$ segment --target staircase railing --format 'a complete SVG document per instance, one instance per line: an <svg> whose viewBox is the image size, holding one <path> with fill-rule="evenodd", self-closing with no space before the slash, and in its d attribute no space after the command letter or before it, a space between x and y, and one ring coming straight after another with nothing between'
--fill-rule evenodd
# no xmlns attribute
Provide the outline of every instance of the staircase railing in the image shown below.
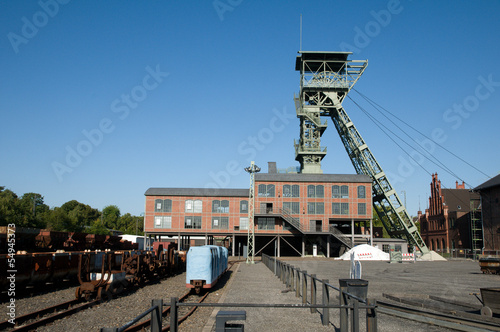
<svg viewBox="0 0 500 332"><path fill-rule="evenodd" d="M305 231L301 224L299 219L292 216L290 212L286 209L285 208L282 208L278 209L280 214L284 220L285 220L295 228L300 231L300 232L305 233Z"/></svg>
<svg viewBox="0 0 500 332"><path fill-rule="evenodd" d="M299 219L292 216L290 210L283 208L272 208L264 207L259 210L260 214L278 214L286 221L292 226L303 234L308 233L308 229L307 229L301 224ZM349 248L353 248L353 244L351 239L334 226L329 226L329 233Z"/></svg>
<svg viewBox="0 0 500 332"><path fill-rule="evenodd" d="M329 229L330 234L331 234L349 248L352 248L353 246L352 240L338 229L334 226L330 226Z"/></svg>

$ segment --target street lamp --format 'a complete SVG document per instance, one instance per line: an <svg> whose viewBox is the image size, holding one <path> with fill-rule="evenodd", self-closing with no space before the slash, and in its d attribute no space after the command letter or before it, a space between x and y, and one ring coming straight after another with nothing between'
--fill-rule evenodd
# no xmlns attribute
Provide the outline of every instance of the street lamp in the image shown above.
<svg viewBox="0 0 500 332"><path fill-rule="evenodd" d="M255 182L254 177L255 179L255 173L260 172L261 169L252 161L250 167L246 167L244 170L250 174L250 183L249 198L248 221L248 227L247 250L247 258L246 263L249 264L249 263L254 264L255 246L254 221L254 199L255 195L254 194Z"/></svg>

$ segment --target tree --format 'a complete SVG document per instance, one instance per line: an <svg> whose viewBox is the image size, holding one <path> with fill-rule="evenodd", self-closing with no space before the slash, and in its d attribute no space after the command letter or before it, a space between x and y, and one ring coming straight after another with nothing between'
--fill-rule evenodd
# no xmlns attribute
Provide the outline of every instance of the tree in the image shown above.
<svg viewBox="0 0 500 332"><path fill-rule="evenodd" d="M63 208L55 207L47 216L47 225L50 230L59 231L77 231L76 227L73 223L71 219Z"/></svg>
<svg viewBox="0 0 500 332"><path fill-rule="evenodd" d="M91 226L85 230L85 232L93 234L108 235L110 234L110 231L102 224L100 220L94 220L96 221L92 222Z"/></svg>
<svg viewBox="0 0 500 332"><path fill-rule="evenodd" d="M5 226L11 223L19 223L20 219L20 216L18 212L18 207L17 205L18 197L15 193L10 190L5 188L4 186L0 186L0 225Z"/></svg>
<svg viewBox="0 0 500 332"><path fill-rule="evenodd" d="M81 231L87 226L91 226L94 221L100 218L100 212L96 209L93 208L88 205L79 202L75 200L72 200L65 203L61 206L61 210L71 219L71 231Z"/></svg>
<svg viewBox="0 0 500 332"><path fill-rule="evenodd" d="M143 235L143 217L139 217L131 215L130 213L126 213L126 214L120 217L119 224L120 227L118 229L126 234L130 234Z"/></svg>
<svg viewBox="0 0 500 332"><path fill-rule="evenodd" d="M120 212L119 208L115 205L109 205L104 208L102 212L103 218L103 225L109 229L119 229L119 224Z"/></svg>
<svg viewBox="0 0 500 332"><path fill-rule="evenodd" d="M22 217L20 226L38 228L45 228L46 226L45 213L50 209L44 202L44 198L41 194L37 193L25 193L18 201L18 209Z"/></svg>

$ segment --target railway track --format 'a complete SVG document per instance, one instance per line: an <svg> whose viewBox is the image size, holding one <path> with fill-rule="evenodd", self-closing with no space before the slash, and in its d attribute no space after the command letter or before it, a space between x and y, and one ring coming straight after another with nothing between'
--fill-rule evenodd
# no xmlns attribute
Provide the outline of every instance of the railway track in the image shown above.
<svg viewBox="0 0 500 332"><path fill-rule="evenodd" d="M80 300L75 299L70 301L64 302L57 305L32 312L25 315L16 317L16 324L11 331L32 331L39 327L49 324L57 320L71 315L82 310L90 308L100 303L102 301L96 300L88 302L83 302ZM12 324L7 321L0 322L0 330L4 330L13 327Z"/></svg>
<svg viewBox="0 0 500 332"><path fill-rule="evenodd" d="M421 307L404 306L399 304L390 303L385 301L377 301L378 308L378 312L381 313L434 325L452 329L458 331L476 332L491 331L500 331L500 319L496 318L488 318L475 314L460 311L448 310L444 309L437 313L438 308L433 308L433 311L425 309Z"/></svg>
<svg viewBox="0 0 500 332"><path fill-rule="evenodd" d="M111 300L111 297L106 297L106 300L102 299L86 300L82 298L75 299L32 312L15 318L15 323L14 327L9 321L4 321L0 322L0 331L1 331L11 328L10 331L14 331L18 332L23 331L33 331L42 326L45 326L55 321L75 314L83 310L91 308L108 300ZM121 296L127 295L137 290L138 286L134 286L114 295Z"/></svg>
<svg viewBox="0 0 500 332"><path fill-rule="evenodd" d="M207 291L204 295L193 294L190 290L180 298L179 297L179 302L184 302L195 303L193 302L202 303L209 294ZM182 307L178 312L178 324L180 324L188 318L198 308L195 306L193 307ZM163 325L162 331L170 331L170 317L171 307L167 306L162 312L162 327ZM145 321L129 327L122 331L130 332L140 331L151 325L150 319Z"/></svg>
<svg viewBox="0 0 500 332"><path fill-rule="evenodd" d="M191 290L179 298L179 302L192 303L202 303L206 298L209 294L208 290L204 295L196 294ZM181 306L178 310L178 321L179 325L184 321L191 315L192 315L197 308L196 306L192 307L185 307ZM171 307L167 306L162 312L162 327L163 325L162 331L170 331L170 313ZM129 332L140 331L149 326L150 326L150 319L145 321L137 324L127 328L123 331ZM228 268L226 272L232 269L235 264L245 261L243 260L234 261L228 262Z"/></svg>

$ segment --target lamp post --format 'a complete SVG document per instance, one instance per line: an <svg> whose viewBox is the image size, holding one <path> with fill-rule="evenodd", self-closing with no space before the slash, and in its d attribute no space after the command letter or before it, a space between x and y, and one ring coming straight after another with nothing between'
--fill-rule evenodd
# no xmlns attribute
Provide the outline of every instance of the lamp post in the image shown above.
<svg viewBox="0 0 500 332"><path fill-rule="evenodd" d="M247 257L246 264L254 264L255 246L254 221L254 207L255 199L254 201L255 174L261 170L258 166L255 165L254 161L252 161L250 167L246 167L244 170L250 174L250 182L249 199L248 222L248 227L247 250Z"/></svg>

